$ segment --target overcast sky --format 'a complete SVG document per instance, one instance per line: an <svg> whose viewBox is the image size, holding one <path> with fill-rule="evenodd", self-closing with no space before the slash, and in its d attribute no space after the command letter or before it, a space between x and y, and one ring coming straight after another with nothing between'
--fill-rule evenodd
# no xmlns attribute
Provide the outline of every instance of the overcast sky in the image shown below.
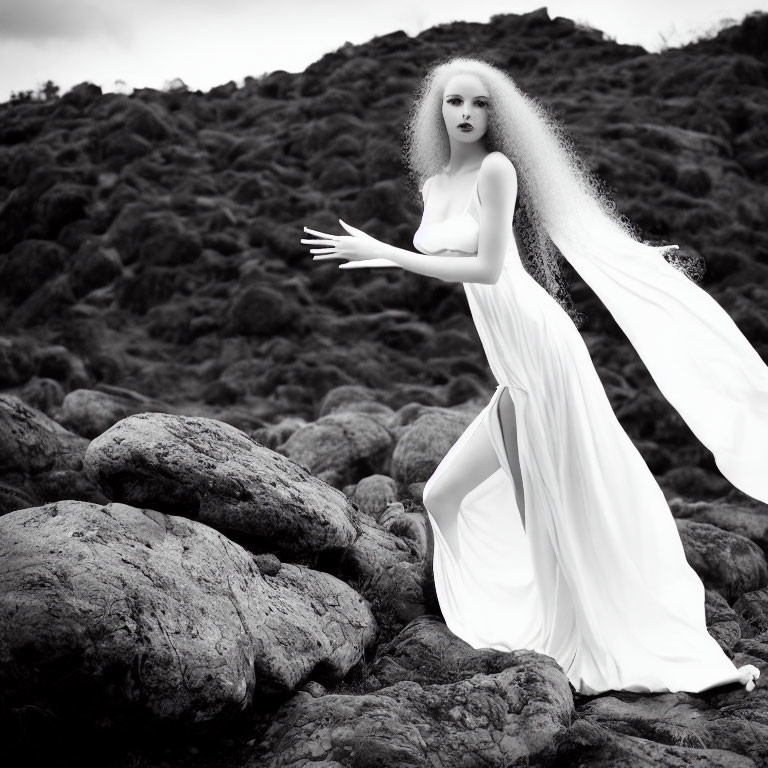
<svg viewBox="0 0 768 768"><path fill-rule="evenodd" d="M131 92L134 87L162 88L175 78L181 78L191 89L204 91L232 80L241 85L244 78L279 69L296 72L348 41L357 44L398 29L414 35L433 25L458 20L487 22L493 14L526 12L547 5L550 17L565 16L600 29L620 42L639 44L653 52L665 45L682 44L716 27L725 19L739 21L751 10L768 10L768 0L554 0L548 3L537 0L301 0L79 0L0 0L0 102L9 100L12 91L36 90L49 79L59 85L62 93L84 80L99 84L104 91Z"/></svg>

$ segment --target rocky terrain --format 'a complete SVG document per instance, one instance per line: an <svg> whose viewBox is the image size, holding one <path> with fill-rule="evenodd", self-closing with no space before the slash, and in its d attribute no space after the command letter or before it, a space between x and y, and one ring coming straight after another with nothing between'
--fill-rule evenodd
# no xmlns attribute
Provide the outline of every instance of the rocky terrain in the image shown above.
<svg viewBox="0 0 768 768"><path fill-rule="evenodd" d="M109 95L87 82L54 99L0 105L0 718L4 758L17 765L321 767L414 766L768 766L768 508L733 488L660 393L611 316L571 270L572 293L587 322L580 328L614 408L668 497L688 559L705 584L708 629L737 665L753 663L763 671L753 692L735 684L699 693L579 695L552 658L530 651L475 650L452 634L441 619L431 574L431 531L421 503L422 485L495 388L460 286L396 270L348 270L314 262L300 241L303 225L336 231L339 217L394 245L409 248L420 217L420 197L402 167L399 141L411 94L429 64L449 54L480 54L506 67L522 88L552 107L568 126L577 146L645 238L680 244L682 254L707 264L701 285L724 306L765 361L768 353L768 15L755 14L707 39L655 55L540 11L435 27L414 38L399 32L330 53L301 73L274 72L200 93L183 88Z"/></svg>

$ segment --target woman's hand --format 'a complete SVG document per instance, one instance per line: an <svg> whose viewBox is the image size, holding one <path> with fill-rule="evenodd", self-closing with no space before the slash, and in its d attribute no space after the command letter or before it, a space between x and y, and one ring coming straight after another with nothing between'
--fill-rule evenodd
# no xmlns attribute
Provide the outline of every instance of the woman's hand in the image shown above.
<svg viewBox="0 0 768 768"><path fill-rule="evenodd" d="M312 260L319 260L333 258L341 258L349 260L346 264L340 264L339 268L364 266L399 266L381 256L387 247L384 243L349 225L339 219L339 223L351 235L331 235L304 227L304 231L314 235L320 239L301 239L302 244L321 246L326 246L310 249L310 253L316 254Z"/></svg>

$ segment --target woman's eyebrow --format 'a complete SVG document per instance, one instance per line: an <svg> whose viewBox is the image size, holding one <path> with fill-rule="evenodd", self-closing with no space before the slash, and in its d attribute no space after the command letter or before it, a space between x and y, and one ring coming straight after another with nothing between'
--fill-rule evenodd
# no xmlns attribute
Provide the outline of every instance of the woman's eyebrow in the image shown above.
<svg viewBox="0 0 768 768"><path fill-rule="evenodd" d="M452 94L445 94L445 98L452 97L457 97L464 98L462 94L454 93ZM485 95L479 95L472 98L482 98L486 99L489 97Z"/></svg>

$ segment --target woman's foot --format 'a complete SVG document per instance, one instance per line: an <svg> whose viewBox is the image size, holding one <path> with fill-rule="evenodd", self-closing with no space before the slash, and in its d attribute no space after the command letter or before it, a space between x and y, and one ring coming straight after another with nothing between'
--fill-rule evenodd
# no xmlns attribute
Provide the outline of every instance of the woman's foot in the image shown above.
<svg viewBox="0 0 768 768"><path fill-rule="evenodd" d="M760 675L760 670L753 665L745 665L737 669L741 676L740 681L741 683L746 685L746 691L752 691L755 687L755 683L754 681L758 679Z"/></svg>

